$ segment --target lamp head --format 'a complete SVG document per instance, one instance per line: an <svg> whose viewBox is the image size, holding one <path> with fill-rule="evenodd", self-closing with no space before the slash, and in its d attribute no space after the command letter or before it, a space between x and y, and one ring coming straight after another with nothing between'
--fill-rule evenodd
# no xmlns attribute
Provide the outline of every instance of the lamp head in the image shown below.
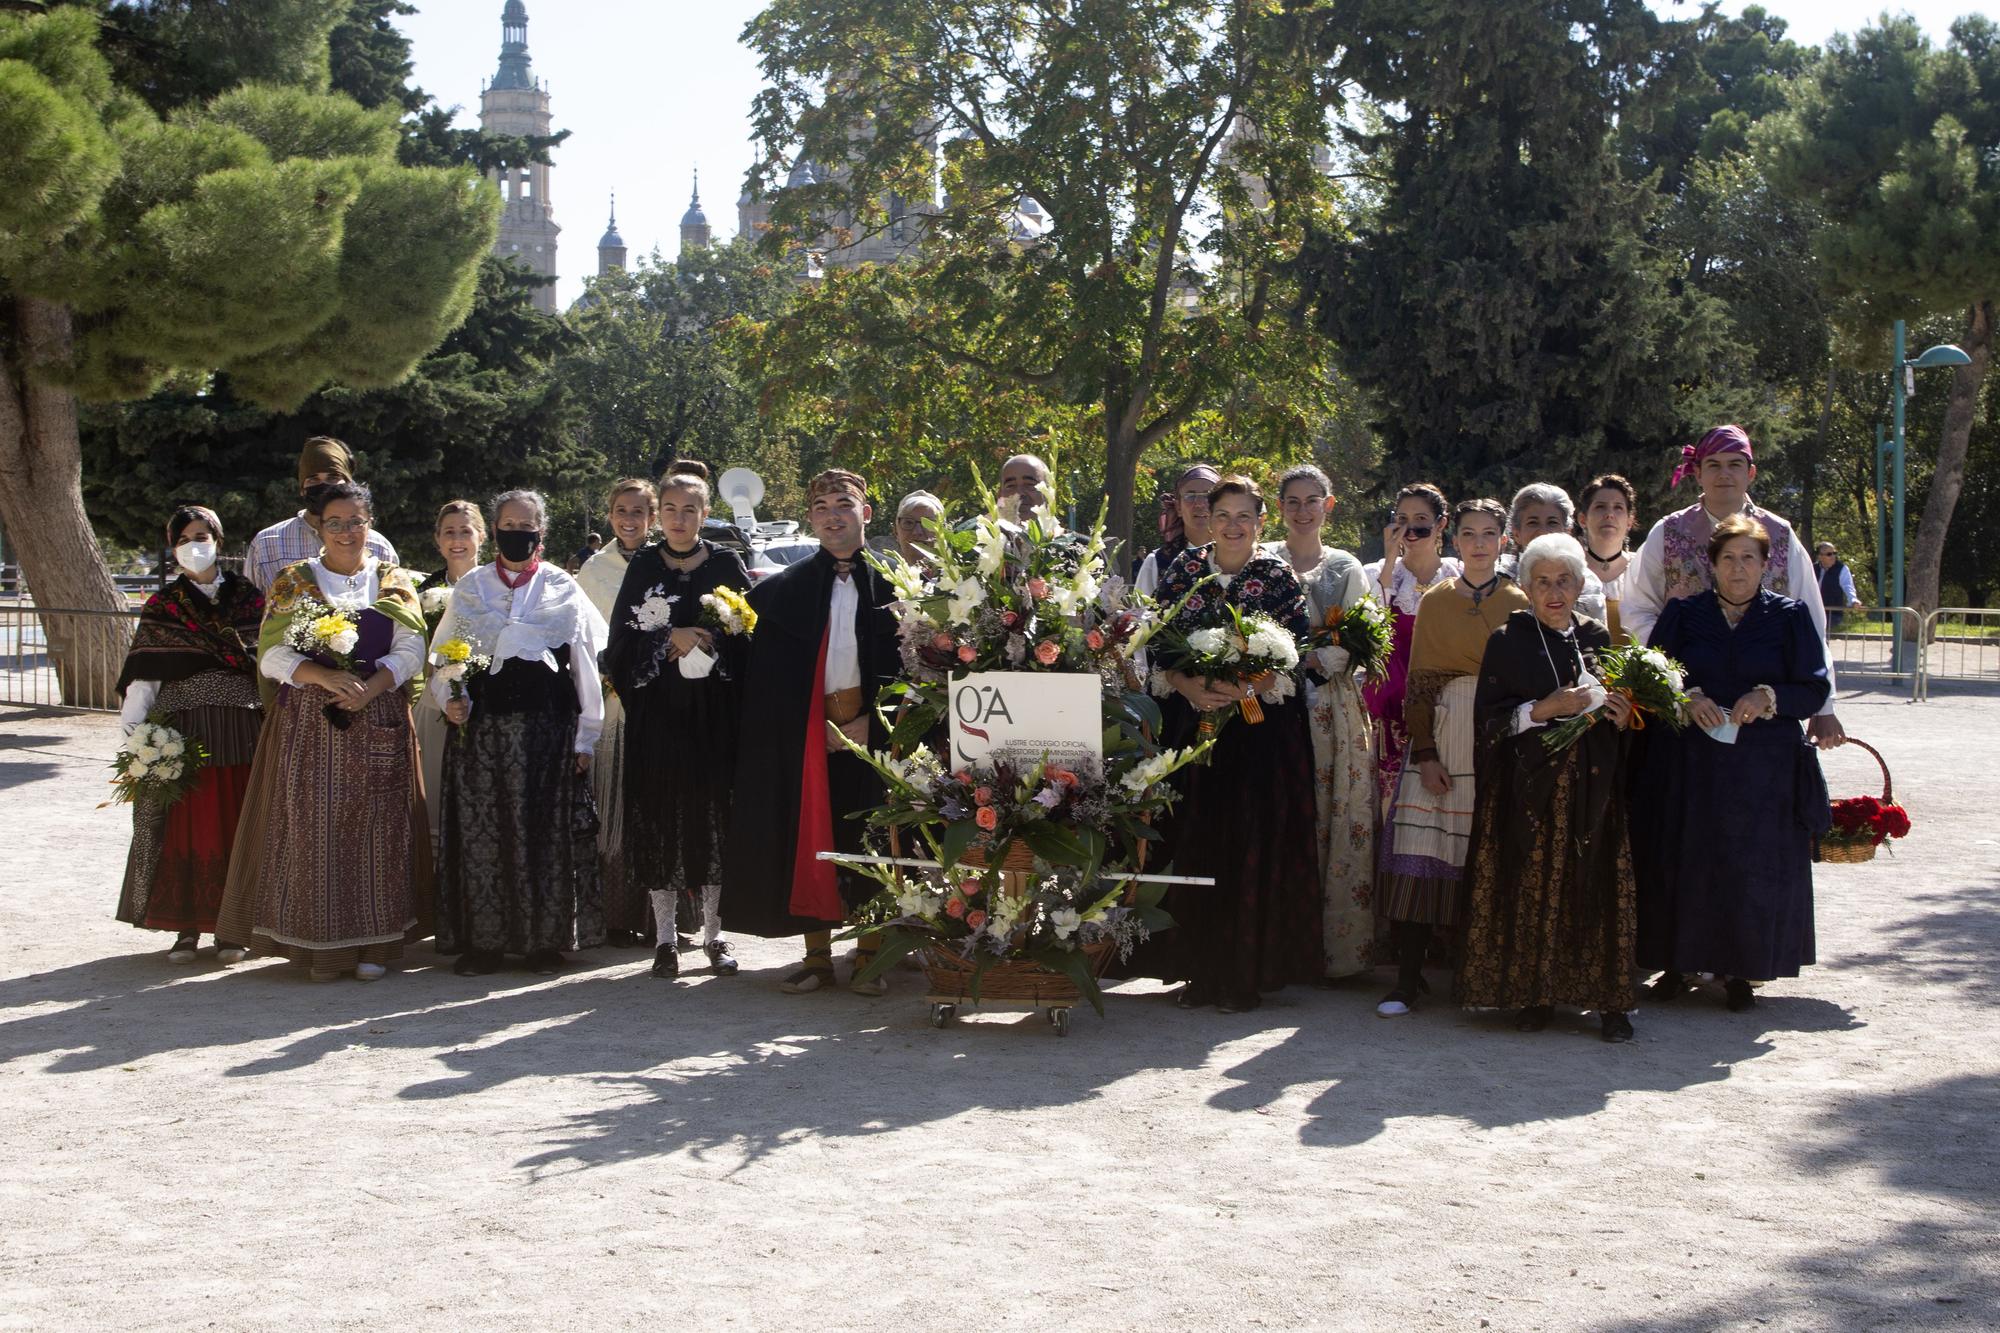
<svg viewBox="0 0 2000 1333"><path fill-rule="evenodd" d="M1961 366L1970 364L1971 358L1957 346L1949 344L1940 344L1927 349L1908 364L1917 369Z"/></svg>

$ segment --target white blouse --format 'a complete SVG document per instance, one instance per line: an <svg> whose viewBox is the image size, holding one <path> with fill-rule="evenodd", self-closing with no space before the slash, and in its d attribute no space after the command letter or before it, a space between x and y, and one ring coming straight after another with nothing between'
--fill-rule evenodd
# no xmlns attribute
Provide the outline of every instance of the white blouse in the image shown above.
<svg viewBox="0 0 2000 1333"><path fill-rule="evenodd" d="M378 560L372 555L365 557L360 573L350 577L327 570L319 557L306 562L324 602L334 610L357 611L368 609L379 599ZM381 658L378 665L389 672L397 688L402 686L423 667L425 652L422 636L394 621L390 651ZM294 684L297 669L310 659L285 644L275 644L264 653L259 668L266 677L284 684Z"/></svg>
<svg viewBox="0 0 2000 1333"><path fill-rule="evenodd" d="M553 648L569 647L569 671L579 708L574 751L581 754L593 753L603 725L604 703L597 660L606 636L604 623L576 581L563 571L544 562L520 589L508 587L491 564L480 566L459 580L432 640L438 644L463 636L493 658L489 671L500 673L514 660L554 665ZM441 688L425 690L424 702L442 713L450 691Z"/></svg>

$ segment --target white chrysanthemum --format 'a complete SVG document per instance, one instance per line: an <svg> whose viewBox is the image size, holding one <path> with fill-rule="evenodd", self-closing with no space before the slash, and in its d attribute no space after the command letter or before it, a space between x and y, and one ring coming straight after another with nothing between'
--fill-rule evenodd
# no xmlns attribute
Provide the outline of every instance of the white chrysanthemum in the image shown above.
<svg viewBox="0 0 2000 1333"><path fill-rule="evenodd" d="M358 644L358 632L350 629L342 631L332 636L328 641L328 647L333 653L345 655L353 652Z"/></svg>
<svg viewBox="0 0 2000 1333"><path fill-rule="evenodd" d="M136 780L143 780L150 774L150 764L144 759L134 756L127 765L126 771L129 776Z"/></svg>
<svg viewBox="0 0 2000 1333"><path fill-rule="evenodd" d="M156 776L168 781L174 781L181 777L183 770L183 765L176 761L167 761L157 767L154 771Z"/></svg>
<svg viewBox="0 0 2000 1333"><path fill-rule="evenodd" d="M441 613L447 606L451 590L442 586L424 590L421 595L422 609L428 614Z"/></svg>
<svg viewBox="0 0 2000 1333"><path fill-rule="evenodd" d="M185 743L179 739L170 739L160 746L160 754L167 759L179 758L185 751Z"/></svg>
<svg viewBox="0 0 2000 1333"><path fill-rule="evenodd" d="M1194 631L1188 638L1188 645L1191 651L1206 657L1220 656L1229 646L1229 637L1222 628L1211 627Z"/></svg>
<svg viewBox="0 0 2000 1333"><path fill-rule="evenodd" d="M1275 661L1288 669L1297 665L1298 658L1296 642L1288 632L1273 623L1265 622L1256 626L1248 636L1247 652L1251 657Z"/></svg>
<svg viewBox="0 0 2000 1333"><path fill-rule="evenodd" d="M149 764L158 760L161 756L161 752L158 746L148 743L142 743L133 747L132 752L134 757Z"/></svg>

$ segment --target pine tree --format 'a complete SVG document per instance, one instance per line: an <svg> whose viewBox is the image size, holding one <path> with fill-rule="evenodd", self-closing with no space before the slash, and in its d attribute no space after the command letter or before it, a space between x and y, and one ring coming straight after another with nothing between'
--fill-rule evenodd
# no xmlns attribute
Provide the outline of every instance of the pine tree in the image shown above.
<svg viewBox="0 0 2000 1333"><path fill-rule="evenodd" d="M85 6L0 16L0 204L0 517L40 602L95 610L122 607L82 506L76 402L144 397L175 373L228 373L237 394L272 406L293 406L331 379L359 389L396 384L467 315L497 224L499 199L466 168L399 166L397 112L327 93L327 35L347 7L327 0L241 0L226 6L186 3L109 6L110 37L101 48L98 15ZM77 685L77 702L107 702L116 665ZM59 659L76 648L57 627L50 644Z"/></svg>
<svg viewBox="0 0 2000 1333"><path fill-rule="evenodd" d="M1647 477L1684 426L1676 405L1681 384L1699 373L1701 348L1718 332L1715 310L1699 294L1671 290L1672 260L1647 236L1654 192L1623 177L1612 134L1621 117L1644 114L1647 91L1669 66L1688 28L1657 19L1640 0L1598 0L1552 7L1534 0L1358 0L1346 6L1337 68L1380 107L1381 129L1353 136L1378 194L1350 238L1322 234L1300 260L1317 318L1349 376L1376 394L1387 481L1434 480L1451 493L1500 493L1533 478L1575 482L1606 466Z"/></svg>

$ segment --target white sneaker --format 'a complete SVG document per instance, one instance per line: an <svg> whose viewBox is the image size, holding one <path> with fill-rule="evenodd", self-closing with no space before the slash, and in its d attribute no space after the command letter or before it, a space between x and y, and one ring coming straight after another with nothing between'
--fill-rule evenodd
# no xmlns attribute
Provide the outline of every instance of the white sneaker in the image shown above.
<svg viewBox="0 0 2000 1333"><path fill-rule="evenodd" d="M197 956L197 951L192 945L182 946L178 945L170 950L167 956L169 963L184 964L194 962Z"/></svg>
<svg viewBox="0 0 2000 1333"><path fill-rule="evenodd" d="M1403 1016L1411 1012L1410 1007L1401 1000L1386 1000L1377 1005L1377 1015L1385 1018Z"/></svg>
<svg viewBox="0 0 2000 1333"><path fill-rule="evenodd" d="M383 965L365 962L357 964L354 975L357 981L370 982L381 979L386 974L386 969Z"/></svg>
<svg viewBox="0 0 2000 1333"><path fill-rule="evenodd" d="M247 950L241 947L232 946L224 947L219 946L216 955L218 963L227 966L242 962L247 956Z"/></svg>

